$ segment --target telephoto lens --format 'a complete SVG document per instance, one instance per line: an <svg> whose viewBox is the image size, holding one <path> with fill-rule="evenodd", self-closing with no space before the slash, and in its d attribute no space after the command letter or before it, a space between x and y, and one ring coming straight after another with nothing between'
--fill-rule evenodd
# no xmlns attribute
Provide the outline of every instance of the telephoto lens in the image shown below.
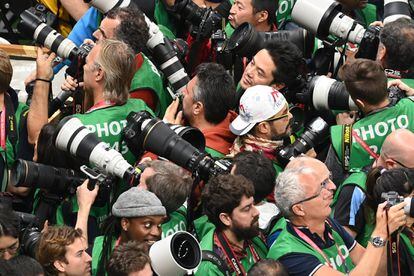
<svg viewBox="0 0 414 276"><path fill-rule="evenodd" d="M156 242L151 247L149 253L151 260L151 265L156 274L160 276L177 275L192 275L200 264L202 259L201 250L199 243L190 233L184 231L180 231L171 235L166 238Z"/></svg>

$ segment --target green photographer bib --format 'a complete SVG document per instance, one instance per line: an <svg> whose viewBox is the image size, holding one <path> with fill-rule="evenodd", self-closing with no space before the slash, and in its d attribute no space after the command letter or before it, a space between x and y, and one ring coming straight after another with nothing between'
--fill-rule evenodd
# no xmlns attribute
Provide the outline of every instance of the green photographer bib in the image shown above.
<svg viewBox="0 0 414 276"><path fill-rule="evenodd" d="M390 107L383 110L369 115L359 120L352 125L352 129L369 147L372 151L378 154L385 139L391 132L397 129L405 128L414 132L414 103L412 98L404 98L398 102L395 106ZM344 140L350 138L349 172L358 172L361 168L372 165L374 158L364 149L362 145L352 138L352 135L348 134L344 134L344 125L336 125L331 127L331 135L332 145L339 159L343 162Z"/></svg>
<svg viewBox="0 0 414 276"><path fill-rule="evenodd" d="M187 222L186 218L187 214L187 209L185 206L181 206L179 209L169 214L169 220L165 223L163 223L161 227L162 229L162 239L163 239L179 231L187 231Z"/></svg>

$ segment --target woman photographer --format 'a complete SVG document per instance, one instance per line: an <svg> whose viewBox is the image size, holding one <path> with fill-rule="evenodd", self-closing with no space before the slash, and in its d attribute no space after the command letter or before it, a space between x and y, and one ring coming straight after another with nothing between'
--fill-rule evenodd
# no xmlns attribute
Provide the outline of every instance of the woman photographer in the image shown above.
<svg viewBox="0 0 414 276"><path fill-rule="evenodd" d="M414 169L402 168L387 170L380 167L372 170L368 176L367 185L366 213L370 213L370 210L376 210L378 205L387 199L389 205L402 204L401 201L405 198L414 196ZM405 226L399 230L397 235L389 240L388 245L391 249L396 243L398 250L397 254L391 254L392 250L388 250L388 275L414 275L414 218L407 215ZM406 200L406 204L411 204L411 208L414 208L411 201ZM397 196L391 192L397 192ZM409 208L406 205L406 211ZM404 213L404 210L399 211ZM397 242L394 244L391 242Z"/></svg>

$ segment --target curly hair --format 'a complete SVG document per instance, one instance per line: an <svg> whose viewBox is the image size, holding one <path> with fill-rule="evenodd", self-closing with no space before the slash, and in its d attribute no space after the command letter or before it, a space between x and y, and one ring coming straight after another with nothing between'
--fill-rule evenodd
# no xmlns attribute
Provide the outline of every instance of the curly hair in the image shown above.
<svg viewBox="0 0 414 276"><path fill-rule="evenodd" d="M412 46L414 43L414 20L405 18L401 18L397 20L389 23L385 25L380 34L380 39L381 43L385 46L386 50L386 59L385 63L390 69L407 70L413 67L414 61L414 51L412 51Z"/></svg>
<svg viewBox="0 0 414 276"><path fill-rule="evenodd" d="M146 47L146 44L149 38L149 29L147 24L145 20L144 14L139 8L135 7L129 7L127 8L119 8L112 10L108 12L107 17L111 19L120 19L120 24L116 28L114 32L115 38L125 43L137 54L144 51Z"/></svg>
<svg viewBox="0 0 414 276"><path fill-rule="evenodd" d="M58 275L58 271L54 265L54 261L59 260L67 263L66 256L66 247L74 243L77 238L83 238L82 230L67 226L53 227L48 227L47 231L42 234L38 246L36 260L41 264L45 271L46 275Z"/></svg>
<svg viewBox="0 0 414 276"><path fill-rule="evenodd" d="M254 187L252 183L243 176L227 174L228 175L219 175L210 179L207 184L202 193L203 209L209 220L215 225L218 230L222 230L226 227L221 221L219 217L221 213L231 214L234 209L239 205L243 196L250 197L254 196Z"/></svg>
<svg viewBox="0 0 414 276"><path fill-rule="evenodd" d="M143 270L145 266L151 262L150 258L148 254L148 247L146 243L142 242L133 241L129 241L129 242L122 244L115 248L108 263L107 268L107 272L108 276L127 276L131 273L136 272Z"/></svg>

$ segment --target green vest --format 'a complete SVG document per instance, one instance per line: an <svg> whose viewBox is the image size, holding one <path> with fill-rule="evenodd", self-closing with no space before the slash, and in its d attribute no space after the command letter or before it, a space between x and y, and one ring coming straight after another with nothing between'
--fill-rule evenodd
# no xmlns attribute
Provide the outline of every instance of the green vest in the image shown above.
<svg viewBox="0 0 414 276"><path fill-rule="evenodd" d="M394 106L385 109L381 111L367 116L359 120L353 124L352 128L363 141L370 147L373 152L378 153L386 137L395 129L405 128L411 131L414 131L414 105L412 97L402 99ZM349 163L350 172L358 172L360 168L368 166L372 164L374 160L355 139L351 139L351 143ZM331 127L331 135L332 145L339 159L343 163L343 157L344 125L336 125Z"/></svg>
<svg viewBox="0 0 414 276"><path fill-rule="evenodd" d="M351 185L355 185L361 189L366 194L366 180L367 176L365 172L361 171L360 172L356 172L347 177L344 182L340 185L335 193L334 198L331 204L332 212L332 217L333 217L335 210L336 203L341 192L344 187ZM364 214L366 217L366 222L362 233L358 233L355 239L364 247L366 247L373 231L375 226L369 218L373 215L371 211L368 217L365 212L368 212L368 209L365 209ZM362 205L361 208L364 208Z"/></svg>
<svg viewBox="0 0 414 276"><path fill-rule="evenodd" d="M169 220L165 223L162 224L162 239L175 233L179 231L187 231L187 222L186 218L187 210L185 206L181 206L179 209L169 214Z"/></svg>
<svg viewBox="0 0 414 276"><path fill-rule="evenodd" d="M157 104L156 108L155 113L158 117L162 118L164 114L166 109L172 101L171 95L168 92L164 85L163 79L161 75L156 67L145 55L141 53L143 58L143 62L140 68L135 73L131 82L130 91L133 91L137 89L141 89L145 88L154 91L157 97Z"/></svg>
<svg viewBox="0 0 414 276"><path fill-rule="evenodd" d="M214 224L211 223L208 218L207 215L204 215L194 220L194 227L197 235L197 239L202 240L206 234L215 229L215 228Z"/></svg>
<svg viewBox="0 0 414 276"><path fill-rule="evenodd" d="M217 266L213 263L209 261L202 261L195 275L197 276L212 275L224 275ZM200 243L201 250L208 250L213 251L213 238L215 230L216 229L212 229L204 236ZM258 237L254 237L252 241L253 246L260 258L265 258L268 251L264 242ZM248 256L240 261L241 264L247 273L255 262L252 253L249 249L246 249ZM232 275L237 275L233 271Z"/></svg>
<svg viewBox="0 0 414 276"><path fill-rule="evenodd" d="M26 116L29 110L28 106L22 103L18 103L18 105L15 111L14 116L15 120L16 120L15 124L17 129L15 130L16 136L16 140L15 145L12 144L7 133L7 127L6 130L6 151L0 146L0 151L1 157L5 163L3 174L3 178L1 183L0 192L6 191L7 187L8 180L7 178L8 174L8 170L10 170L16 158L15 153L17 153L17 149L19 148L19 136L21 127L27 127L25 126L21 126L20 123L22 116Z"/></svg>
<svg viewBox="0 0 414 276"><path fill-rule="evenodd" d="M372 22L377 21L377 13L376 6L373 4L367 4L365 8L361 10L357 10L355 11L356 15L356 17L363 21L361 22L366 29Z"/></svg>
<svg viewBox="0 0 414 276"><path fill-rule="evenodd" d="M154 17L157 24L158 25L162 25L175 35L177 34L177 27L176 29L177 24L176 20L173 19L168 13L164 5L163 1L159 0L155 0L155 4ZM166 32L160 28L160 29L164 35L170 38L168 34L166 34Z"/></svg>
<svg viewBox="0 0 414 276"><path fill-rule="evenodd" d="M207 147L205 147L205 152L211 155L211 157L216 158L221 158L225 156L225 155L220 152L217 151L211 148Z"/></svg>
<svg viewBox="0 0 414 276"><path fill-rule="evenodd" d="M100 236L96 237L93 244L92 255L92 275L97 275L97 273L99 262L103 249L104 236ZM113 238L112 243L112 247L111 251L113 251L115 247L116 240L117 239Z"/></svg>
<svg viewBox="0 0 414 276"><path fill-rule="evenodd" d="M291 13L294 5L296 2L296 0L280 0L278 9L276 12L276 16L277 24L278 28L280 26L286 22L292 21Z"/></svg>
<svg viewBox="0 0 414 276"><path fill-rule="evenodd" d="M120 152L129 164L134 164L137 158L128 148L125 141L121 141L121 136L122 130L126 125L126 118L130 112L137 112L145 110L152 114L151 109L147 107L145 103L141 100L135 99L130 99L123 105L118 105L97 109L85 114L77 114L73 116L79 118L84 125L91 131L95 133L102 141L106 143L112 148ZM102 207L92 207L91 210L90 215L96 217L99 225L110 211L109 201L108 204ZM56 225L65 225L63 212L60 205L57 210L56 219ZM115 195L116 196L125 191L128 187L123 181L119 181L117 187ZM70 199L72 202L72 212L77 212L78 206L76 196L72 196Z"/></svg>
<svg viewBox="0 0 414 276"><path fill-rule="evenodd" d="M276 232L280 232L284 230L286 227L287 223L285 218L283 217L281 217L275 224L272 228L268 234L268 236L270 236ZM276 242L277 238L275 241Z"/></svg>
<svg viewBox="0 0 414 276"><path fill-rule="evenodd" d="M325 260L322 254L321 254L310 245L306 242L300 238L290 233L286 227L282 231L276 241L271 247L267 256L267 258L274 259L279 259L284 256L293 253L300 253L307 254L311 255L315 257L323 264L328 265ZM346 266L349 270L353 270L354 266L350 257L349 252L341 236L332 228L332 233L335 243L335 244L330 247L322 250L327 257L333 269L337 270L343 273L346 273L345 267L338 253L337 245L340 250L343 257L345 258Z"/></svg>
<svg viewBox="0 0 414 276"><path fill-rule="evenodd" d="M405 245L410 256L412 261L414 261L414 246L412 245L410 240L405 233L400 233L400 236L401 240L404 244Z"/></svg>

